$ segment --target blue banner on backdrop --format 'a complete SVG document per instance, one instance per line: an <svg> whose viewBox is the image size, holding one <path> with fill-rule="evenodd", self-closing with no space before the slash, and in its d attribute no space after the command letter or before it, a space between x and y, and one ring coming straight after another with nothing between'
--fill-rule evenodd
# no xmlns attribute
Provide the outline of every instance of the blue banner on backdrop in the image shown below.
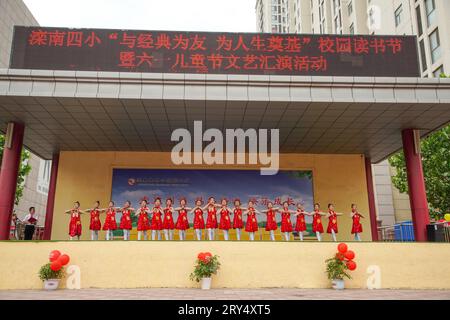
<svg viewBox="0 0 450 320"><path fill-rule="evenodd" d="M193 207L196 198L200 197L206 202L209 197L214 196L218 204L222 198L227 198L229 202L229 207L233 207L233 199L239 198L244 208L250 199L255 201L257 208L261 210L266 209L268 201L272 201L274 205L281 207L283 201L289 201L293 210L298 202L303 202L306 211L312 211L314 202L313 189L313 178L312 171L280 171L277 175L269 176L262 176L259 170L177 170L155 169L113 169L112 198L119 207L127 200L132 201L132 206L137 208L141 199L148 198L150 205L156 197L161 197L164 206L167 197L174 199L174 207L178 207L180 198L186 198L189 207ZM265 222L265 215L258 218L260 222ZM189 216L190 223L194 217Z"/></svg>

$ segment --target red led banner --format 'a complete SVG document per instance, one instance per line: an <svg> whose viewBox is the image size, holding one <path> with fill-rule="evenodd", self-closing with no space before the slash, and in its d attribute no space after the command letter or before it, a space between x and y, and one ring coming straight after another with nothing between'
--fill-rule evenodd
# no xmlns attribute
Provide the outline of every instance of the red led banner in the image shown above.
<svg viewBox="0 0 450 320"><path fill-rule="evenodd" d="M306 34L276 34L197 32L118 30L27 27L15 27L10 67L18 69L36 69L133 72L239 74L302 75L321 76L372 76L419 77L419 72L416 38L411 36L312 35Z"/></svg>

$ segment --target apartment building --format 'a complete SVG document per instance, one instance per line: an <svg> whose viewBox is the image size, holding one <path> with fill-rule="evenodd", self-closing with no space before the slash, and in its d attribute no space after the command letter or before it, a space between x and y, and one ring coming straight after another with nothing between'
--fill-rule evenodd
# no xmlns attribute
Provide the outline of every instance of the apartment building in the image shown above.
<svg viewBox="0 0 450 320"><path fill-rule="evenodd" d="M387 34L404 35L416 35L418 39L418 47L420 59L420 66L423 77L437 77L442 73L450 73L450 37L447 36L450 30L450 1L446 0L291 0L287 1L277 0L256 0L257 27L259 32L279 32L325 34L364 34L383 35ZM373 167L377 204L377 211L380 219L384 225L390 225L396 222L410 220L409 198L407 194L402 194L391 184L391 177L394 173L388 162L384 161ZM287 21L274 18L281 3L288 13Z"/></svg>

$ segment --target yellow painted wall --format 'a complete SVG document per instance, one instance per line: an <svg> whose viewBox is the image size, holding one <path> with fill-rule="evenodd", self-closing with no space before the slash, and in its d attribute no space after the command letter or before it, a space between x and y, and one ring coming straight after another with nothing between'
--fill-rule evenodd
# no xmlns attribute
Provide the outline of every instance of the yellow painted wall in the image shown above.
<svg viewBox="0 0 450 320"><path fill-rule="evenodd" d="M146 242L102 241L96 242L80 241L28 243L22 242L0 242L0 289L38 289L43 286L37 275L40 266L48 262L48 253L55 248L71 256L71 264L81 267L81 288L135 288L158 287L198 287L196 283L190 281L188 277L193 268L197 254L201 251L209 251L220 256L221 268L217 276L213 277L213 288L259 288L268 287L313 288L328 288L330 284L326 277L324 260L336 253L336 243L232 242ZM372 265L379 266L381 273L381 288L426 289L450 289L450 251L445 243L366 243L350 243L349 248L355 251L358 268L352 273L353 279L345 281L348 288L367 288L367 268Z"/></svg>
<svg viewBox="0 0 450 320"><path fill-rule="evenodd" d="M57 182L55 206L53 221L52 240L68 240L68 232L69 216L63 212L71 208L74 201L80 201L82 208L91 207L96 200L100 200L105 207L110 200L113 168L143 168L186 169L190 168L201 169L256 169L260 167L252 165L241 166L237 165L209 166L174 166L171 161L169 153L109 152L61 152ZM326 205L330 202L335 203L336 211L347 214L339 219L340 230L338 240L351 240L351 221L349 215L351 202L357 203L361 212L367 218L362 220L364 232L362 236L363 240L371 240L370 223L369 219L367 190L365 174L364 157L360 155L326 155L280 154L280 168L287 170L312 170L314 175L314 189L315 201L321 203L322 210L326 211ZM89 240L89 218L87 214L82 217L83 233L82 239ZM326 234L323 240L331 240L330 236ZM104 239L104 231L99 238Z"/></svg>

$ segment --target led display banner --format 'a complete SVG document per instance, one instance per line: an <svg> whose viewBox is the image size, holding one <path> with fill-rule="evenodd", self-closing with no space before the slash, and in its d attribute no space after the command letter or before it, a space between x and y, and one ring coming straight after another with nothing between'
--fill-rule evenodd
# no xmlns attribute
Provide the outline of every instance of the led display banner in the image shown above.
<svg viewBox="0 0 450 320"><path fill-rule="evenodd" d="M271 34L247 33L161 31L50 28L40 27L15 27L11 56L10 67L16 69L33 69L165 73L239 74L272 75L346 76L419 77L419 70L416 38L412 36L323 35L313 34Z"/></svg>

